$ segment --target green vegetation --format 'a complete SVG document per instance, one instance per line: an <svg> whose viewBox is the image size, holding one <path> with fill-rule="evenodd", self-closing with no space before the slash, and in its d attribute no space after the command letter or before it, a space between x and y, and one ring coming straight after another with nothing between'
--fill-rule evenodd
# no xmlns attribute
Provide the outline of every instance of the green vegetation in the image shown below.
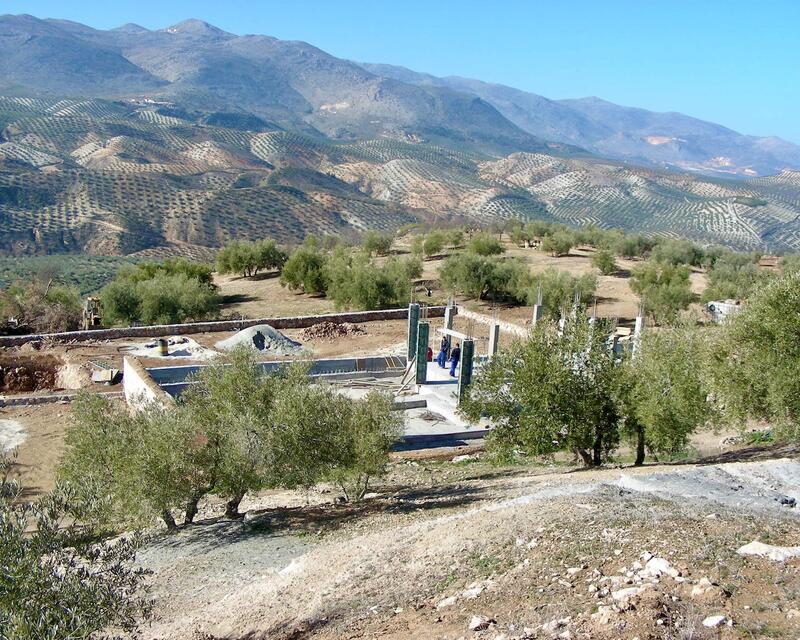
<svg viewBox="0 0 800 640"><path fill-rule="evenodd" d="M273 240L266 239L261 241L251 242L233 241L221 249L217 256L217 271L221 274L238 273L245 277L251 277L257 275L260 270L281 270L287 259L287 253L279 248Z"/></svg>
<svg viewBox="0 0 800 640"><path fill-rule="evenodd" d="M411 282L422 274L422 265L418 258L399 259L391 258L380 266L373 264L367 256L341 248L334 251L325 264L324 274L326 286L326 295L334 301L338 308L353 308L367 310L395 307L407 304L410 298Z"/></svg>
<svg viewBox="0 0 800 640"><path fill-rule="evenodd" d="M22 500L22 486L8 477L12 461L0 454L0 610L0 637L18 640L88 640L112 626L124 631L133 631L139 622L149 616L151 604L143 584L144 571L134 566L137 537L126 537L107 543L86 537L87 531L80 523L83 515L79 497L63 486L33 502Z"/></svg>
<svg viewBox="0 0 800 640"><path fill-rule="evenodd" d="M323 294L326 290L324 272L327 256L317 248L306 246L302 246L290 254L281 273L281 284L292 290L298 290L308 294Z"/></svg>
<svg viewBox="0 0 800 640"><path fill-rule="evenodd" d="M106 323L128 325L136 323L149 324L171 324L208 319L218 313L220 300L212 281L211 268L207 265L190 262L184 259L169 259L161 263L141 263L134 266L125 266L118 271L116 278L101 291L101 299Z"/></svg>
<svg viewBox="0 0 800 640"><path fill-rule="evenodd" d="M393 240L390 235L382 234L376 231L369 231L362 237L362 245L365 251L371 255L387 255L391 249Z"/></svg>
<svg viewBox="0 0 800 640"><path fill-rule="evenodd" d="M555 257L568 255L569 251L575 244L575 237L568 229L562 229L544 237L541 244L541 250L551 253Z"/></svg>
<svg viewBox="0 0 800 640"><path fill-rule="evenodd" d="M484 233L478 233L469 240L466 246L467 251L479 256L489 256L498 255L506 251L499 240L488 234Z"/></svg>
<svg viewBox="0 0 800 640"><path fill-rule="evenodd" d="M653 453L674 457L686 450L689 436L704 425L712 416L712 405L707 399L711 391L710 381L704 369L709 357L708 341L698 329L688 326L681 326L660 331L649 331L644 333L635 358L627 360L622 370L620 390L627 410L625 425L628 435L635 439L637 447L637 464L643 464L646 448Z"/></svg>
<svg viewBox="0 0 800 640"><path fill-rule="evenodd" d="M527 286L530 277L527 265L516 259L502 259L495 256L484 257L471 252L465 252L448 257L441 268L440 275L442 286L449 291L456 291L468 297L481 300L506 300L520 302L525 299Z"/></svg>
<svg viewBox="0 0 800 640"><path fill-rule="evenodd" d="M203 370L170 412L151 405L133 416L124 407L100 396L84 396L73 406L72 423L67 435L67 449L58 476L88 499L85 517L97 527L122 527L147 524L160 517L169 528L176 528L176 515L182 515L184 523L192 522L202 497L213 492L228 501L227 515L237 518L239 502L247 492L266 488L308 486L325 479L339 482L350 497L362 497L372 476L382 471L391 445L399 435L402 417L391 410L392 400L376 392L357 403L329 388L312 382L301 367L292 366L275 375L265 375L249 351L241 350L231 355L228 362L215 364Z"/></svg>
<svg viewBox="0 0 800 640"><path fill-rule="evenodd" d="M707 269L708 285L703 293L703 300L746 299L769 280L772 275L758 268L757 256L726 251L717 257Z"/></svg>
<svg viewBox="0 0 800 640"><path fill-rule="evenodd" d="M690 272L688 267L684 265L676 265L670 262L661 263L650 260L632 270L631 289L641 297L646 312L658 323L670 322L676 318L678 312L687 308L693 299L689 277Z"/></svg>
<svg viewBox="0 0 800 640"><path fill-rule="evenodd" d="M76 330L80 328L82 313L82 304L78 292L75 288L37 279L26 282L20 282L0 291L0 325L13 319L18 327L26 327L37 333L46 333Z"/></svg>
<svg viewBox="0 0 800 640"><path fill-rule="evenodd" d="M572 451L579 455L587 466L599 465L617 445L619 438L618 426L619 418L615 396L617 369L613 354L606 346L607 333L601 325L592 326L583 316L567 319L563 332L550 323L540 323L532 331L528 340L514 343L510 348L501 352L482 369L462 406L464 414L473 421L483 415L490 418L495 426L489 437L489 446L505 457L516 449L532 455L545 455L560 451Z"/></svg>
<svg viewBox="0 0 800 640"><path fill-rule="evenodd" d="M748 418L767 420L776 426L781 433L795 440L800 439L800 378L797 373L800 362L800 272L794 271L781 277L772 279L752 295L744 308L727 322L715 351L711 369L715 384L729 418L741 422Z"/></svg>
<svg viewBox="0 0 800 640"><path fill-rule="evenodd" d="M579 305L586 307L591 304L594 297L597 285L597 277L593 274L587 274L580 276L574 276L566 272L553 268L549 268L544 271L532 277L526 293L527 302L532 305L536 303L540 291L545 314L553 318L557 318L571 308L575 301L576 293Z"/></svg>
<svg viewBox="0 0 800 640"><path fill-rule="evenodd" d="M55 283L76 288L82 297L95 293L112 280L117 270L124 265L134 264L140 260L128 257L91 256L86 255L55 255L51 256L26 256L12 257L0 256L0 289L5 288L17 282L35 279L46 282L52 279Z"/></svg>
<svg viewBox="0 0 800 640"><path fill-rule="evenodd" d="M592 265L599 269L600 273L604 275L610 275L617 272L618 268L614 256L609 250L602 249L595 252L592 256Z"/></svg>

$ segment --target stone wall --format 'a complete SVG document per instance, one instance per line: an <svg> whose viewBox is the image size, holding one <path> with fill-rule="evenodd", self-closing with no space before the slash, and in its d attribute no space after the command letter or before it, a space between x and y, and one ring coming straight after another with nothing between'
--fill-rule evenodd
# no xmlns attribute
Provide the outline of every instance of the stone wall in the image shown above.
<svg viewBox="0 0 800 640"><path fill-rule="evenodd" d="M67 332L47 334L34 334L18 336L0 336L0 347L18 346L34 341L65 342L76 342L136 337L159 337L214 332L238 331L245 328L265 323L277 329L305 328L321 322L356 323L385 320L406 319L408 314L408 308L302 316L203 322L171 325L153 325L147 326ZM428 307L428 317L443 317L445 307L441 306Z"/></svg>

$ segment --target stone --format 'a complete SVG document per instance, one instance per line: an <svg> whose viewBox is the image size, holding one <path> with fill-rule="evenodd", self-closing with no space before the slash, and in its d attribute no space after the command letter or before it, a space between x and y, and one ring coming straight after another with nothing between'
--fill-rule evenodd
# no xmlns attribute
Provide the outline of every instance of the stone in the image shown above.
<svg viewBox="0 0 800 640"><path fill-rule="evenodd" d="M451 596L439 601L436 605L436 610L440 609L455 605L457 601L457 596Z"/></svg>
<svg viewBox="0 0 800 640"><path fill-rule="evenodd" d="M727 616L723 615L718 615L716 616L710 616L705 618L702 622L702 626L709 628L716 628L721 626L727 622Z"/></svg>
<svg viewBox="0 0 800 640"><path fill-rule="evenodd" d="M480 631L488 629L490 625L494 623L495 621L484 616L476 615L471 618L469 625L469 629L472 631Z"/></svg>
<svg viewBox="0 0 800 640"><path fill-rule="evenodd" d="M674 568L670 564L665 558L653 557L647 561L645 567L639 574L643 577L653 577L657 578L663 575L666 575L674 578L679 576L679 572Z"/></svg>
<svg viewBox="0 0 800 640"><path fill-rule="evenodd" d="M740 555L752 555L766 557L771 560L779 562L784 562L792 558L800 557L800 546L790 547L783 547L766 544L758 541L754 541L739 548L736 552Z"/></svg>

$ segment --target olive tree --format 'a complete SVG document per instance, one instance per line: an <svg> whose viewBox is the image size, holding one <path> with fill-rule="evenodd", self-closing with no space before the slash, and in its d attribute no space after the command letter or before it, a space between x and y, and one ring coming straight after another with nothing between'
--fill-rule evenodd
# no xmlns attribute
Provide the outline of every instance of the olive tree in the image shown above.
<svg viewBox="0 0 800 640"><path fill-rule="evenodd" d="M620 378L620 400L624 409L620 412L625 418L623 430L636 442L636 464L643 464L647 450L660 455L674 456L685 451L690 436L714 417L713 404L709 401L712 391L705 365L709 341L707 334L712 330L683 325L656 331L644 332L635 354L624 361Z"/></svg>
<svg viewBox="0 0 800 640"><path fill-rule="evenodd" d="M0 455L0 593L0 637L18 640L87 640L110 627L132 633L141 621L149 616L152 606L144 584L145 571L135 566L134 562L138 536L127 536L110 543L89 538L79 521L81 511L74 508L78 498L63 486L33 502L22 500L22 487L9 477L10 459Z"/></svg>
<svg viewBox="0 0 800 640"><path fill-rule="evenodd" d="M631 289L641 297L646 311L657 323L667 323L675 320L679 311L687 308L694 298L691 288L689 276L690 272L688 267L684 265L675 265L669 262L663 263L649 261L633 270L630 283Z"/></svg>
<svg viewBox="0 0 800 640"><path fill-rule="evenodd" d="M797 373L800 368L800 272L794 271L773 279L751 297L741 311L730 319L723 328L721 339L714 350L711 369L716 389L729 417L742 423L748 418L766 420L774 424L778 432L795 440L800 439L800 377Z"/></svg>
<svg viewBox="0 0 800 640"><path fill-rule="evenodd" d="M553 324L542 322L532 329L527 340L518 342L494 357L477 375L462 406L463 413L472 421L486 415L495 425L489 437L490 446L503 453L518 450L535 455L549 454L562 450L576 452L587 466L599 465L618 444L618 414L615 394L618 371L613 356L607 345L607 329L602 322L592 323L580 314L567 320L562 330Z"/></svg>

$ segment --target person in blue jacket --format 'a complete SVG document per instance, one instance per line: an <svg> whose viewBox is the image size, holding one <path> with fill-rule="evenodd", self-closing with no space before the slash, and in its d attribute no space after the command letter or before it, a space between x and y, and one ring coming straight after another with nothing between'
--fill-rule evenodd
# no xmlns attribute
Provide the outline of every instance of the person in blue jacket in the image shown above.
<svg viewBox="0 0 800 640"><path fill-rule="evenodd" d="M440 347L440 351L437 356L437 362L440 368L444 369L446 367L447 353L449 349L449 339L446 334L442 339Z"/></svg>
<svg viewBox="0 0 800 640"><path fill-rule="evenodd" d="M451 352L450 359L450 377L456 377L455 371L459 363L460 357L460 347L458 342L455 346Z"/></svg>

